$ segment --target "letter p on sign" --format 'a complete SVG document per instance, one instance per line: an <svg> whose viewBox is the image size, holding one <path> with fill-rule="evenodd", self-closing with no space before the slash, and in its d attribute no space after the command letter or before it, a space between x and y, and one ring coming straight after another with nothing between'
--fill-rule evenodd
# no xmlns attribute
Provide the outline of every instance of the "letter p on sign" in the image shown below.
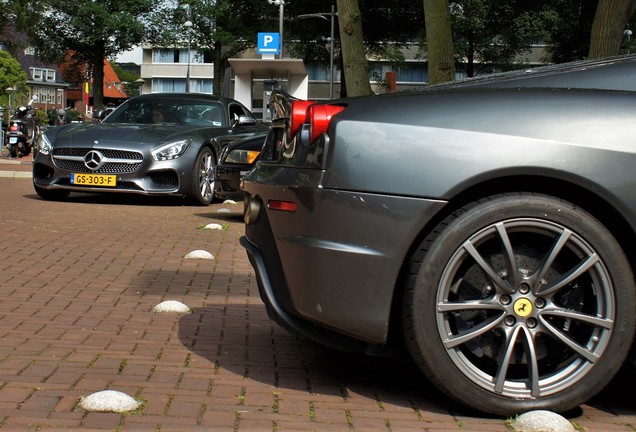
<svg viewBox="0 0 636 432"><path fill-rule="evenodd" d="M280 37L279 33L258 33L257 54L280 54Z"/></svg>

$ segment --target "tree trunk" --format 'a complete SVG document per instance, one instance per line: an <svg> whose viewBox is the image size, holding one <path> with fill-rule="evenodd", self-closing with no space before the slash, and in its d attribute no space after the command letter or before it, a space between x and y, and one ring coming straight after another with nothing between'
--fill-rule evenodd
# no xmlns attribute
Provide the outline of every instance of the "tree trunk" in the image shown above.
<svg viewBox="0 0 636 432"><path fill-rule="evenodd" d="M599 0L592 27L590 42L589 58L593 59L614 56L619 54L624 35L624 31L627 23L636 6L636 0Z"/></svg>
<svg viewBox="0 0 636 432"><path fill-rule="evenodd" d="M369 95L372 94L369 78L369 66L366 56L366 52L363 41L362 24L362 19L359 7L358 0L337 0L338 15L340 34L342 56L344 65L343 74L346 78L346 92L348 97Z"/></svg>
<svg viewBox="0 0 636 432"><path fill-rule="evenodd" d="M214 67L213 90L213 94L217 95L221 95L222 91L222 80L224 79L225 63L222 57L222 44L218 41L214 43Z"/></svg>
<svg viewBox="0 0 636 432"><path fill-rule="evenodd" d="M103 107L104 91L103 93L104 81L104 72L105 50L103 45L99 45L95 47L92 65L92 75L93 83L92 81L93 99L93 113Z"/></svg>
<svg viewBox="0 0 636 432"><path fill-rule="evenodd" d="M429 83L432 84L440 83L454 80L455 75L454 50L452 36L450 14L448 0L423 0L424 7L428 60Z"/></svg>

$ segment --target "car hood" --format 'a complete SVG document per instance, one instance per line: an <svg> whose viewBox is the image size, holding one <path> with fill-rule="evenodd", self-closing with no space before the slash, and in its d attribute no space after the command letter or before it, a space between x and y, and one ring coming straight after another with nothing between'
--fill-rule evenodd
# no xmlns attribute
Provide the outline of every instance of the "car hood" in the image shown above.
<svg viewBox="0 0 636 432"><path fill-rule="evenodd" d="M96 124L80 124L56 127L46 131L46 135L55 146L82 146L109 145L134 145L138 146L151 145L199 135L211 136L215 135L211 128L195 129L191 126L183 125L137 124L113 124L100 123ZM226 129L218 128L220 133Z"/></svg>

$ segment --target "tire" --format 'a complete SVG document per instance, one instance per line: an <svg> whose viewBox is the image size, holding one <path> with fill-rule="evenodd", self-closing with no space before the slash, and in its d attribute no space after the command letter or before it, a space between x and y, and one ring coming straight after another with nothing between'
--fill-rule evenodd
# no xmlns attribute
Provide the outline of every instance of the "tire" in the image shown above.
<svg viewBox="0 0 636 432"><path fill-rule="evenodd" d="M212 203L214 197L217 184L216 175L216 161L213 153L210 148L204 146L197 157L194 164L190 190L190 196L195 203L206 206Z"/></svg>
<svg viewBox="0 0 636 432"><path fill-rule="evenodd" d="M633 340L636 314L636 287L630 265L619 245L610 232L589 214L569 203L550 196L521 193L495 196L477 201L457 211L445 220L423 241L411 260L403 306L405 341L413 358L428 379L448 395L467 407L491 414L510 416L537 409L565 412L588 400L608 384L624 362Z"/></svg>
<svg viewBox="0 0 636 432"><path fill-rule="evenodd" d="M9 154L11 158L17 158L18 156L18 148L17 144L12 144L8 146Z"/></svg>
<svg viewBox="0 0 636 432"><path fill-rule="evenodd" d="M55 189L51 190L40 188L35 185L35 190L38 196L46 200L51 201L62 201L66 199L70 194L70 190L59 189Z"/></svg>

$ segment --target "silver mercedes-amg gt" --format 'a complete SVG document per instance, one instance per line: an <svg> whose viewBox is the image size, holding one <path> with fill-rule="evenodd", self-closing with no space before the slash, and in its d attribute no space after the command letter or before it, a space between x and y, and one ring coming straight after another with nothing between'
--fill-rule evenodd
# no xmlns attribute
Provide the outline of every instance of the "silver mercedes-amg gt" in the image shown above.
<svg viewBox="0 0 636 432"><path fill-rule="evenodd" d="M36 193L44 199L59 200L67 198L71 192L130 193L157 196L184 196L201 205L207 205L212 202L219 187L217 168L220 155L225 146L234 141L268 129L258 121L246 107L232 99L203 94L156 93L130 98L99 123L70 124L47 129L37 143L33 164L33 182Z"/></svg>

